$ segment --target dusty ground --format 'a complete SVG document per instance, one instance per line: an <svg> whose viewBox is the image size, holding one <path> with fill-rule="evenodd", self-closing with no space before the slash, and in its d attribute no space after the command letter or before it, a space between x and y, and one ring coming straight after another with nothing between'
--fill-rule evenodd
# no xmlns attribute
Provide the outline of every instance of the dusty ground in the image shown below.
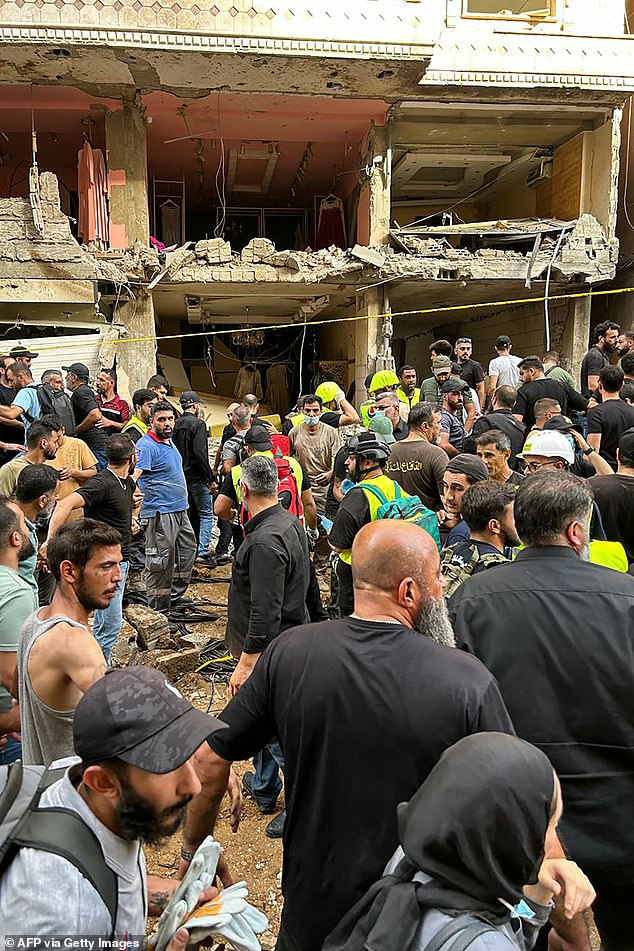
<svg viewBox="0 0 634 951"><path fill-rule="evenodd" d="M282 862L282 840L271 840L264 833L265 826L272 816L263 816L252 800L245 798L239 832L233 834L228 823L228 799L223 805L216 830L216 837L223 847L235 881L245 880L248 884L251 903L268 916L270 929L262 943L264 947L272 947L279 927L282 899L279 878ZM180 833L160 847L146 847L147 866L150 873L167 877L176 877L180 847ZM211 696L211 684L199 674L191 673L183 676L176 684L181 692L196 706L207 711ZM200 635L202 641L224 637L225 624L223 607L211 607L207 609L222 614L221 619L213 623L187 625L190 629ZM190 589L193 596L225 604L228 584L197 583ZM226 686L216 684L210 714L220 713L227 701L228 694ZM213 578L230 577L230 566L224 566L212 572L200 570L196 574ZM239 775L252 766L246 762L234 764Z"/></svg>

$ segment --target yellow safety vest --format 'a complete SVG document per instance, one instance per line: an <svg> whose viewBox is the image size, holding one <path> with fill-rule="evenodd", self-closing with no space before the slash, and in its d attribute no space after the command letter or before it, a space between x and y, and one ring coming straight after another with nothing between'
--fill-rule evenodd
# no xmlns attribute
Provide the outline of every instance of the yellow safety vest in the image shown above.
<svg viewBox="0 0 634 951"><path fill-rule="evenodd" d="M362 423L365 428L369 428L370 418L369 412L371 407L375 404L373 399L368 399L361 404L359 408L361 416Z"/></svg>
<svg viewBox="0 0 634 951"><path fill-rule="evenodd" d="M301 499L302 490L303 475L300 463L295 459L291 457L284 457L289 464L296 480L299 494ZM231 468L232 481L238 504L241 504L241 495L239 486L241 471L241 465L237 465ZM266 451L257 451L252 454L254 456L265 456L271 458L275 457L271 449Z"/></svg>
<svg viewBox="0 0 634 951"><path fill-rule="evenodd" d="M420 400L420 388L415 388L413 396L411 398L407 396L403 390L399 387L396 391L398 397L400 402L406 405L410 408L417 404Z"/></svg>
<svg viewBox="0 0 634 951"><path fill-rule="evenodd" d="M603 540L592 540L590 543L590 563L601 565L623 573L627 573L629 565L625 549L621 543Z"/></svg>
<svg viewBox="0 0 634 951"><path fill-rule="evenodd" d="M375 486L385 496L388 501L393 501L396 496L396 482L385 475L382 475L375 478L361 481L358 486L363 487L365 484ZM369 504L371 522L376 520L378 510L382 504L376 496L371 492L364 492ZM339 553L339 559L350 566L352 562L352 553L350 548ZM401 496L405 498L409 497L408 493L401 490Z"/></svg>

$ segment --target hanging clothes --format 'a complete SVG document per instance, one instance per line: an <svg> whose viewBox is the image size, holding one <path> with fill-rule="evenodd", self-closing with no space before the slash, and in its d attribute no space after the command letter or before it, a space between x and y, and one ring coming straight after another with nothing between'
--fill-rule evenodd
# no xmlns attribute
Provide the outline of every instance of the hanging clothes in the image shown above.
<svg viewBox="0 0 634 951"><path fill-rule="evenodd" d="M241 401L246 394L254 394L260 401L263 396L263 391L260 372L252 363L245 366L241 367L238 373L234 390L234 396Z"/></svg>
<svg viewBox="0 0 634 951"><path fill-rule="evenodd" d="M106 166L102 150L94 149L86 140L78 155L78 183L79 203L78 238L85 245L92 244L101 250L107 249L109 234L108 189Z"/></svg>
<svg viewBox="0 0 634 951"><path fill-rule="evenodd" d="M333 245L345 251L347 245L344 213L341 199L332 194L321 200L320 206L316 241L316 250L327 248Z"/></svg>
<svg viewBox="0 0 634 951"><path fill-rule="evenodd" d="M95 187L95 174L93 149L86 140L78 155L78 181L79 203L78 238L84 244L88 244L96 238L97 233Z"/></svg>
<svg viewBox="0 0 634 951"><path fill-rule="evenodd" d="M160 206L161 215L162 237L163 243L168 247L181 244L181 208L177 203L169 199Z"/></svg>
<svg viewBox="0 0 634 951"><path fill-rule="evenodd" d="M274 413L284 416L289 408L289 397L287 369L285 364L274 364L267 370L266 379L266 395L265 400L268 405L270 405Z"/></svg>
<svg viewBox="0 0 634 951"><path fill-rule="evenodd" d="M105 159L103 153L100 149L93 149L93 155L95 190L96 240L103 250L107 250L109 238L109 230L108 183Z"/></svg>

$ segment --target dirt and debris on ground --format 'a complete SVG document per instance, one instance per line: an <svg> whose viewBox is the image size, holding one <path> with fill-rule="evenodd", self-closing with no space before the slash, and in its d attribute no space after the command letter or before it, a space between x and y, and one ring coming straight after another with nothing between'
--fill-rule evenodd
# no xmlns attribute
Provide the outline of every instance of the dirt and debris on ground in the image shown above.
<svg viewBox="0 0 634 951"><path fill-rule="evenodd" d="M260 939L264 951L274 948L282 907L280 876L282 865L282 840L271 840L265 834L265 827L273 816L261 814L253 801L245 797L239 831L235 835L229 827L229 800L225 797L214 835L221 844L235 882L245 880L249 889L249 901L267 916L270 928ZM230 577L231 565L212 570L195 568L195 578L206 579L192 585L188 593L193 597L212 601L215 605L203 607L222 616L215 622L186 624L192 635L202 646L211 638L222 639L224 635L228 584L210 580ZM212 696L212 684L202 675L193 671L184 674L173 682L195 707L215 715L221 712L228 700L228 687L224 684L215 683ZM180 852L181 836L180 832L160 846L146 846L145 850L148 873L165 877L176 877ZM250 762L235 763L235 769L239 776L252 767ZM149 930L153 929L155 921L149 921ZM283 805L283 795L279 801L280 809Z"/></svg>

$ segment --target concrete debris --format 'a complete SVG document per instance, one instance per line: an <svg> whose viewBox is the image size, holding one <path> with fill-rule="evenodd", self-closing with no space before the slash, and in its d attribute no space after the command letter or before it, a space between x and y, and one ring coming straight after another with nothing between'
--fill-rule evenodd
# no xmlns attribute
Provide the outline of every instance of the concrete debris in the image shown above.
<svg viewBox="0 0 634 951"><path fill-rule="evenodd" d="M210 264L218 264L227 263L232 260L232 251L230 243L220 238L216 238L207 240L196 242L194 249L196 257L203 258Z"/></svg>
<svg viewBox="0 0 634 951"><path fill-rule="evenodd" d="M124 620L122 623L121 629L111 653L110 662L111 666L119 668L125 666L134 661L138 653L137 631L134 627Z"/></svg>
<svg viewBox="0 0 634 951"><path fill-rule="evenodd" d="M167 619L164 615L145 606L136 604L129 604L124 609L124 616L127 621L136 631L140 648L144 650L164 649L173 649L176 645L169 632L169 627Z"/></svg>
<svg viewBox="0 0 634 951"><path fill-rule="evenodd" d="M185 674L195 671L199 664L199 650L195 648L184 650L172 651L150 650L142 653L139 658L141 663L159 670L173 683Z"/></svg>
<svg viewBox="0 0 634 951"><path fill-rule="evenodd" d="M240 255L241 262L248 264L260 263L265 261L274 254L276 250L274 243L268 239L264 238L254 238L244 247Z"/></svg>
<svg viewBox="0 0 634 951"><path fill-rule="evenodd" d="M380 268L385 264L386 258L385 254L374 249L356 244L350 252L351 255L365 263Z"/></svg>
<svg viewBox="0 0 634 951"><path fill-rule="evenodd" d="M63 271L68 268L68 277L75 279L95 280L98 275L98 267L93 256L79 245L71 233L69 220L61 210L57 178L52 173L42 172L40 179L41 189L40 204L43 221L43 229L41 235L34 226L32 209L28 200L20 198L0 198L0 277L32 278L65 277Z"/></svg>
<svg viewBox="0 0 634 951"><path fill-rule="evenodd" d="M403 278L422 281L539 280L551 265L553 280L591 283L614 277L618 255L618 240L608 239L598 220L585 213L564 236L556 261L551 260L562 222L538 223L531 220L455 225L450 228L418 228L415 235L402 228L390 233L397 250L390 246L371 248L357 245L350 251L333 246L317 251L276 250L274 243L266 238L253 238L237 255L223 238L213 238L163 254L137 243L128 251L89 252L74 241L68 220L60 208L59 190L55 176L46 172L41 175L41 203L44 225L41 236L34 227L30 202L19 198L0 199L0 281L51 277L107 281L125 289L128 283L177 285L200 283L315 285L333 283L354 285ZM544 231L541 246L532 261L533 247L529 239L536 228Z"/></svg>

